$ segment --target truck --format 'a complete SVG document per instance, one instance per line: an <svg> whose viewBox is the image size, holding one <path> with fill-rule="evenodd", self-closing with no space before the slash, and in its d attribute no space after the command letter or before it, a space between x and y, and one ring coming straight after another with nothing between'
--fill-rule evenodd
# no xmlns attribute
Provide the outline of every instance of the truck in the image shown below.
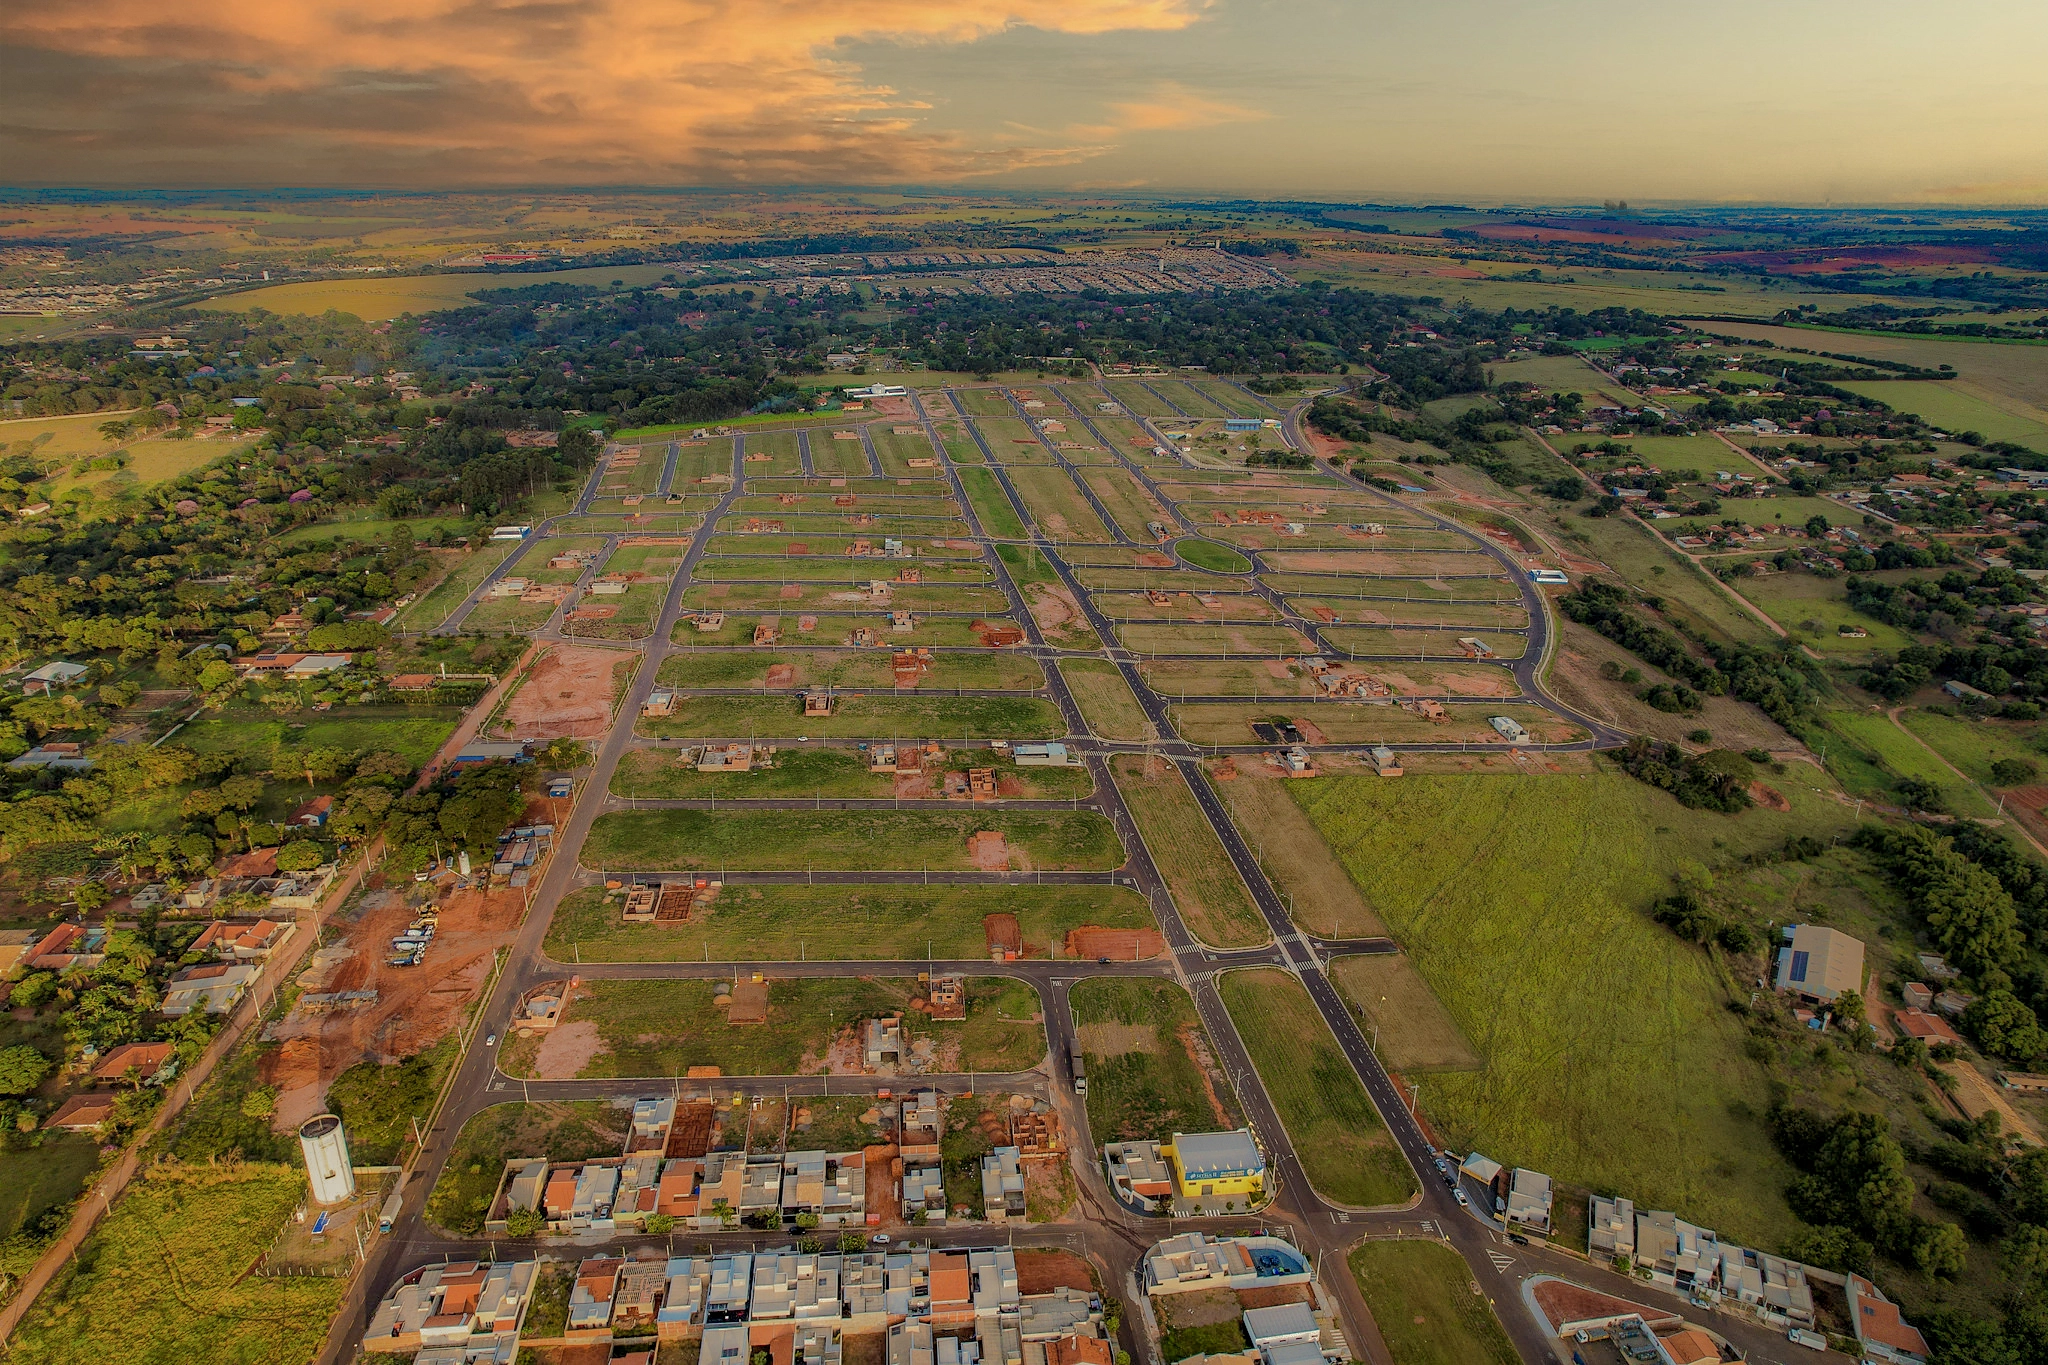
<svg viewBox="0 0 2048 1365"><path fill-rule="evenodd" d="M408 1176L402 1173L382 1207L378 1217L378 1232L388 1234L400 1215Z"/></svg>
<svg viewBox="0 0 2048 1365"><path fill-rule="evenodd" d="M1794 1328L1788 1331L1788 1339L1791 1343L1824 1352L1828 1349L1828 1339L1821 1334L1804 1328Z"/></svg>
<svg viewBox="0 0 2048 1365"><path fill-rule="evenodd" d="M1084 1097L1088 1091L1082 1049L1076 1040L1070 1045L1069 1056L1070 1073L1074 1094Z"/></svg>

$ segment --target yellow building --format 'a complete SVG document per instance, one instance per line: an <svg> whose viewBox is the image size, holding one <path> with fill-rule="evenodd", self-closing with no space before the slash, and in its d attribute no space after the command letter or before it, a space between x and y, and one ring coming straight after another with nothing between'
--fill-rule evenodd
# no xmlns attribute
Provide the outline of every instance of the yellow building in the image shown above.
<svg viewBox="0 0 2048 1365"><path fill-rule="evenodd" d="M1177 1195L1189 1199L1244 1199L1254 1201L1263 1194L1265 1162L1247 1128L1227 1132L1196 1134L1175 1134L1172 1143L1163 1149L1170 1166Z"/></svg>

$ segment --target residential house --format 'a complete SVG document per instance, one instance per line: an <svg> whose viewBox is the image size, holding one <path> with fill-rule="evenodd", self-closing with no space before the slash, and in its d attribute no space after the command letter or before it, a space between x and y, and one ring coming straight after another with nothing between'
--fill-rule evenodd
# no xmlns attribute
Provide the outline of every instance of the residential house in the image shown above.
<svg viewBox="0 0 2048 1365"><path fill-rule="evenodd" d="M111 1085L126 1083L153 1084L165 1076L167 1070L175 1070L172 1060L174 1045L168 1042L126 1043L116 1046L99 1059L90 1075L94 1084Z"/></svg>
<svg viewBox="0 0 2048 1365"><path fill-rule="evenodd" d="M1785 931L1786 944L1780 949L1775 983L1778 990L1787 991L1821 1003L1830 1003L1842 992L1863 990L1864 945L1858 940L1828 927L1808 924L1789 927Z"/></svg>
<svg viewBox="0 0 2048 1365"><path fill-rule="evenodd" d="M46 1130L85 1132L96 1130L113 1116L116 1096L107 1092L85 1092L68 1098L41 1126Z"/></svg>
<svg viewBox="0 0 2048 1365"><path fill-rule="evenodd" d="M0 977L4 977L23 961L44 936L36 931L27 929L0 930Z"/></svg>
<svg viewBox="0 0 2048 1365"><path fill-rule="evenodd" d="M57 660L41 666L25 675L22 680L24 694L34 691L46 696L51 695L54 689L68 687L82 679L89 672L88 667L67 661Z"/></svg>
<svg viewBox="0 0 2048 1365"><path fill-rule="evenodd" d="M365 1350L389 1355L419 1352L414 1360L478 1365L511 1361L518 1354L518 1336L529 1306L539 1263L532 1260L516 1262L455 1262L431 1265L406 1276L379 1302L364 1337Z"/></svg>
<svg viewBox="0 0 2048 1365"><path fill-rule="evenodd" d="M52 742L36 746L8 761L8 768L18 770L49 768L65 772L88 772L93 766L92 760L83 756L83 745L71 742Z"/></svg>
<svg viewBox="0 0 2048 1365"><path fill-rule="evenodd" d="M864 1064L870 1069L901 1064L906 1053L900 1016L885 1016L866 1021L864 1028Z"/></svg>
<svg viewBox="0 0 2048 1365"><path fill-rule="evenodd" d="M266 918L253 921L218 920L209 923L187 951L210 955L225 961L261 961L296 932L296 925L288 921L274 921Z"/></svg>
<svg viewBox="0 0 2048 1365"><path fill-rule="evenodd" d="M1867 1360L1886 1362L1890 1365L1925 1365L1932 1352L1919 1330L1903 1319L1896 1304L1887 1299L1873 1283L1859 1275L1851 1274L1846 1278L1845 1295L1855 1334Z"/></svg>
<svg viewBox="0 0 2048 1365"><path fill-rule="evenodd" d="M1166 1161L1161 1144L1156 1141L1109 1143L1104 1146L1105 1163L1112 1188L1133 1199L1147 1202L1170 1197L1175 1193L1173 1171Z"/></svg>
<svg viewBox="0 0 2048 1365"><path fill-rule="evenodd" d="M288 823L297 826L312 828L325 827L335 802L332 795L322 794L308 799L297 806L288 818Z"/></svg>
<svg viewBox="0 0 2048 1365"><path fill-rule="evenodd" d="M1311 1282L1313 1276L1308 1260L1293 1245L1280 1238L1260 1236L1217 1238L1198 1231L1161 1240L1145 1254L1140 1278L1148 1296L1212 1289L1274 1288Z"/></svg>
<svg viewBox="0 0 2048 1365"><path fill-rule="evenodd" d="M1596 1260L1634 1259L1636 1247L1636 1212L1632 1201L1627 1198L1610 1199L1594 1194L1589 1201L1589 1257Z"/></svg>
<svg viewBox="0 0 2048 1365"><path fill-rule="evenodd" d="M1553 1194L1550 1179L1547 1175L1518 1167L1514 1172L1509 1185L1505 1215L1507 1222L1547 1235L1550 1229Z"/></svg>
<svg viewBox="0 0 2048 1365"><path fill-rule="evenodd" d="M981 1158L980 1176L985 1218L994 1223L1023 1218L1026 1212L1025 1185L1019 1150L1013 1146L1003 1146L995 1149Z"/></svg>
<svg viewBox="0 0 2048 1365"><path fill-rule="evenodd" d="M62 971L72 968L92 968L105 960L104 947L108 934L107 926L63 923L53 928L23 954L22 961L27 967L40 970Z"/></svg>
<svg viewBox="0 0 2048 1365"><path fill-rule="evenodd" d="M196 965L185 969L173 976L167 986L159 1010L166 1016L181 1016L196 1009L213 1014L223 1014L229 1011L247 987L260 973L260 967L251 964L215 962Z"/></svg>
<svg viewBox="0 0 2048 1365"><path fill-rule="evenodd" d="M625 1263L621 1257L600 1257L581 1261L571 1295L566 1330L572 1333L608 1329L620 1275Z"/></svg>

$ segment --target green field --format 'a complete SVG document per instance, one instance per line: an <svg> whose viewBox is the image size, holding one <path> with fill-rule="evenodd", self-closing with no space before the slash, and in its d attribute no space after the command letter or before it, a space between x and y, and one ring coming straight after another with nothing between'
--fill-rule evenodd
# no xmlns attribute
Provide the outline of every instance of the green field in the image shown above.
<svg viewBox="0 0 2048 1365"><path fill-rule="evenodd" d="M328 1087L326 1109L345 1120L352 1159L363 1165L401 1165L400 1157L411 1140L413 1119L425 1120L433 1112L434 1102L447 1071L457 1056L456 1037L451 1034L421 1053L389 1066L365 1061L343 1071Z"/></svg>
<svg viewBox="0 0 2048 1365"><path fill-rule="evenodd" d="M1268 942L1271 933L1176 764L1162 764L1163 771L1147 777L1145 758L1120 756L1112 760L1112 772L1118 788L1188 928L1203 941L1217 947L1242 947Z"/></svg>
<svg viewBox="0 0 2048 1365"><path fill-rule="evenodd" d="M1045 1037L1036 988L1011 978L976 977L967 979L968 1017L961 1021L934 1021L906 1008L918 988L913 977L837 977L770 980L768 1021L757 1024L727 1022L724 1009L714 1004L717 982L699 980L597 981L580 986L560 1025L594 1022L604 1046L578 1074L585 1077L682 1076L691 1066L716 1065L727 1076L820 1074L827 1069L826 1051L841 1034L857 1040L860 1020L901 1012L906 1044L930 1040L932 1069L948 1072L1026 1070L1044 1059Z"/></svg>
<svg viewBox="0 0 2048 1365"><path fill-rule="evenodd" d="M1646 912L1684 859L1728 869L1745 855L1801 832L1826 841L1852 827L1852 811L1807 788L1813 778L1769 778L1793 806L1785 815L1761 807L1733 817L1684 810L1662 793L1617 773L1579 776L1425 776L1327 779L1288 786L1482 1059L1479 1071L1418 1076L1422 1105L1448 1145L1543 1170L1568 1183L1630 1191L1645 1206L1676 1208L1730 1236L1770 1244L1792 1225L1778 1193L1788 1173L1759 1118L1769 1103L1763 1071L1745 1056L1742 1024L1726 1009L1727 987L1711 958L1650 920Z"/></svg>
<svg viewBox="0 0 2048 1365"><path fill-rule="evenodd" d="M1350 1252L1349 1266L1395 1365L1517 1365L1519 1358L1484 1296L1472 1292L1472 1269L1449 1245L1419 1240L1366 1242Z"/></svg>
<svg viewBox="0 0 2048 1365"><path fill-rule="evenodd" d="M2001 760L2019 760L2048 768L2048 761L2033 743L2040 731L2036 726L1991 719L1975 719L1925 708L1908 708L1899 713L1901 722L1972 779L1988 786L1994 783L1990 765ZM1955 780L1951 773L1944 780L1951 785Z"/></svg>
<svg viewBox="0 0 2048 1365"><path fill-rule="evenodd" d="M1201 1132L1238 1127L1242 1122L1233 1092L1217 1064L1191 997L1180 985L1167 981L1094 979L1075 984L1069 999L1087 1071L1086 1110L1093 1142L1148 1139L1169 1140L1175 1132Z"/></svg>
<svg viewBox="0 0 2048 1365"><path fill-rule="evenodd" d="M957 736L964 743L995 738L1030 741L1050 740L1065 733L1066 723L1056 707L1044 699L1027 696L934 696L906 694L835 696L831 716L804 716L802 699L791 695L737 696L679 696L672 716L640 720L639 733L657 737L710 738L814 738L952 740Z"/></svg>
<svg viewBox="0 0 2048 1365"><path fill-rule="evenodd" d="M1312 1185L1323 1197L1345 1205L1369 1207L1406 1203L1417 1191L1413 1174L1300 981L1285 972L1263 969L1228 973L1219 979L1219 990Z"/></svg>
<svg viewBox="0 0 2048 1365"><path fill-rule="evenodd" d="M664 661L658 677L665 686L703 689L765 686L770 667L788 664L792 674L777 690L806 688L811 686L889 688L895 683L890 651L873 648L837 650L690 651L686 647ZM953 651L938 653L919 679L920 689L1037 690L1045 685L1043 669L1032 657L1015 653ZM688 636L678 636L679 642L687 646Z"/></svg>
<svg viewBox="0 0 2048 1365"><path fill-rule="evenodd" d="M984 534L1000 539L1024 539L1028 533L1022 520L994 473L986 468L968 467L957 471L963 489Z"/></svg>
<svg viewBox="0 0 2048 1365"><path fill-rule="evenodd" d="M1914 414L1929 424L1956 435L1973 430L1990 439L2026 445L2038 452L2048 453L2048 423L2003 408L1952 383L1897 381L1842 383L1842 388L1882 402L1899 412Z"/></svg>
<svg viewBox="0 0 2048 1365"><path fill-rule="evenodd" d="M1068 658L1056 664L1092 734L1103 739L1134 741L1147 739L1150 723L1124 678L1115 665L1103 660Z"/></svg>
<svg viewBox="0 0 2048 1365"><path fill-rule="evenodd" d="M1039 529L1056 539L1100 543L1109 543L1115 539L1079 488L1074 479L1063 467L1054 467L1014 470L1009 476Z"/></svg>
<svg viewBox="0 0 2048 1365"><path fill-rule="evenodd" d="M249 1365L313 1360L347 1285L346 1279L279 1277L251 1273L255 1262L304 1199L305 1175L298 1165L271 1166L251 1162L218 1166L146 1166L69 1264L30 1308L10 1342L9 1361L45 1365L119 1361L126 1365L185 1365L194 1360Z"/></svg>
<svg viewBox="0 0 2048 1365"><path fill-rule="evenodd" d="M1875 650L1895 651L1914 643L1912 636L1852 608L1840 581L1822 579L1801 571L1737 578L1731 587L1812 648L1824 654L1866 659ZM1837 628L1846 624L1868 632L1865 638L1844 637Z"/></svg>
<svg viewBox="0 0 2048 1365"><path fill-rule="evenodd" d="M1991 816L1992 808L1979 791L1965 785L1940 757L1881 712L1835 708L1821 712L1820 719L1826 728L1849 742L1848 746L1829 746L1825 753L1827 766L1853 794L1891 800L1890 787L1899 778L1915 778L1942 788L1954 813L1974 817Z"/></svg>
<svg viewBox="0 0 2048 1365"><path fill-rule="evenodd" d="M545 952L559 962L843 959L848 960L977 959L990 953L984 917L1004 913L1016 917L1027 957L1062 957L1067 932L1082 927L1141 929L1154 927L1152 914L1141 896L1123 887L1046 885L988 886L975 885L811 886L728 884L707 917L684 925L624 923L619 899L607 899L600 888L579 889L562 901L549 925Z"/></svg>
<svg viewBox="0 0 2048 1365"><path fill-rule="evenodd" d="M0 1162L0 1271L18 1275L33 1261L40 1245L26 1246L12 1242L48 1211L69 1204L100 1168L98 1146L90 1135L54 1132L13 1139ZM15 1264L17 1248L21 1253L20 1264ZM10 1295L14 1285L4 1287Z"/></svg>
<svg viewBox="0 0 2048 1365"><path fill-rule="evenodd" d="M977 831L1001 832L1008 844L1011 864L1025 870L1110 870L1125 860L1110 822L1092 811L824 811L745 808L734 810L671 810L610 812L597 818L580 857L584 867L647 870L910 870L973 870L966 842Z"/></svg>
<svg viewBox="0 0 2048 1365"><path fill-rule="evenodd" d="M436 558L450 566L446 575L438 584L407 607L393 622L394 627L401 630L424 631L441 625L490 573L523 547L526 542L486 542L477 550L454 556Z"/></svg>
<svg viewBox="0 0 2048 1365"><path fill-rule="evenodd" d="M1218 573L1239 574L1250 572L1253 564L1233 547L1198 537L1188 537L1174 542L1173 549L1179 557L1200 568Z"/></svg>

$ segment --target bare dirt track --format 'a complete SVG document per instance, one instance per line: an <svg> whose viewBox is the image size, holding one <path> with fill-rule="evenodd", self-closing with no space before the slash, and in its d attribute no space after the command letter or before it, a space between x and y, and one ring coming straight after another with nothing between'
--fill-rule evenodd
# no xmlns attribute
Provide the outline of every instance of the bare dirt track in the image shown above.
<svg viewBox="0 0 2048 1365"><path fill-rule="evenodd" d="M546 739L562 736L589 738L601 736L610 728L613 668L622 658L634 656L618 650L556 645L532 665L528 677L506 707L503 722L513 739Z"/></svg>

